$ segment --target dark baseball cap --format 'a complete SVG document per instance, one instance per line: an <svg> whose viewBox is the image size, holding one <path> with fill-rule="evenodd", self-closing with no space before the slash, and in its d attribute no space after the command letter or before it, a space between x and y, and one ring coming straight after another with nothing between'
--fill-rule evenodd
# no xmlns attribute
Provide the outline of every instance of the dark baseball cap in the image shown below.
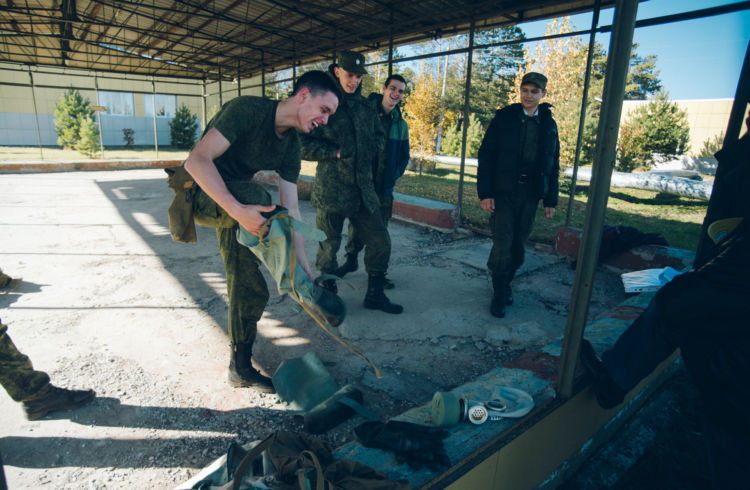
<svg viewBox="0 0 750 490"><path fill-rule="evenodd" d="M537 86L542 90L546 90L547 78L540 73L536 72L529 72L524 75L522 79L521 85L529 83L533 84Z"/></svg>
<svg viewBox="0 0 750 490"><path fill-rule="evenodd" d="M341 68L351 73L359 74L363 75L368 73L365 69L365 59L363 54L352 51L342 51L338 57L337 65Z"/></svg>

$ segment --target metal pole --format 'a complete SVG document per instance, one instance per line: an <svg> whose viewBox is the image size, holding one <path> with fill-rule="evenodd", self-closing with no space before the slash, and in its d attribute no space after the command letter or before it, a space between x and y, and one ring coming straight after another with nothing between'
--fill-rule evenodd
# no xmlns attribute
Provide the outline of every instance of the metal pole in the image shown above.
<svg viewBox="0 0 750 490"><path fill-rule="evenodd" d="M221 65L219 65L219 77L218 81L219 91L219 103L220 107L223 106L222 79L222 74Z"/></svg>
<svg viewBox="0 0 750 490"><path fill-rule="evenodd" d="M297 59L296 42L293 42L293 49L294 57L292 63L292 85L294 86L296 85L297 75Z"/></svg>
<svg viewBox="0 0 750 490"><path fill-rule="evenodd" d="M462 223L462 209L463 187L465 167L465 161L467 134L469 122L470 100L471 77L473 58L473 48L475 22L472 15L469 37L468 51L466 73L466 82L464 108L464 122L462 130L462 143L461 152L460 171L458 187L458 217L457 219L459 227Z"/></svg>
<svg viewBox="0 0 750 490"><path fill-rule="evenodd" d="M590 81L590 77L593 60L593 53L595 46L595 35L600 12L601 0L597 0L594 8L591 28L583 90L578 131L575 154L574 163L567 210L565 221L565 227L569 226L575 197L575 191L580 160L580 156L587 109L587 98Z"/></svg>
<svg viewBox="0 0 750 490"><path fill-rule="evenodd" d="M237 96L240 97L241 95L241 88L240 65L240 61L238 57L237 62Z"/></svg>
<svg viewBox="0 0 750 490"><path fill-rule="evenodd" d="M576 273L562 346L562 352L557 381L557 393L566 399L572 395L574 376L580 349L597 262L612 173L614 167L616 154L616 145L623 102L638 4L638 0L616 0L614 18L607 63L607 72L604 83L603 102L597 136L590 196L587 204L585 225L579 251Z"/></svg>
<svg viewBox="0 0 750 490"><path fill-rule="evenodd" d="M445 97L447 77L448 60L448 56L445 56L445 62L440 101L440 117L439 122L436 149L438 154L440 154L442 149L442 129L444 120L445 106Z"/></svg>
<svg viewBox="0 0 750 490"><path fill-rule="evenodd" d="M392 76L393 52L393 10L392 7L390 11L389 34L389 41L388 62L388 77Z"/></svg>
<svg viewBox="0 0 750 490"><path fill-rule="evenodd" d="M156 97L155 82L152 76L151 84L152 82L152 109L153 115L152 115L154 131L154 140L156 155L157 160L159 155L158 144L158 137L156 117L156 110L155 99Z"/></svg>
<svg viewBox="0 0 750 490"><path fill-rule="evenodd" d="M40 126L38 118L37 101L36 101L34 85L33 75L29 66L29 70L28 72L30 80L30 85L32 93L32 97L35 115L36 128L41 159L44 160L43 149L41 137Z"/></svg>
<svg viewBox="0 0 750 490"><path fill-rule="evenodd" d="M202 85L202 128L204 131L208 121L206 121L207 113L207 93L206 80L204 77Z"/></svg>
<svg viewBox="0 0 750 490"><path fill-rule="evenodd" d="M100 146L102 150L104 149L103 142L103 138L101 122L101 111L97 110L96 113L97 120L99 131ZM98 103L98 97L99 93L97 76L95 75L94 77L95 91L97 99L97 105Z"/></svg>

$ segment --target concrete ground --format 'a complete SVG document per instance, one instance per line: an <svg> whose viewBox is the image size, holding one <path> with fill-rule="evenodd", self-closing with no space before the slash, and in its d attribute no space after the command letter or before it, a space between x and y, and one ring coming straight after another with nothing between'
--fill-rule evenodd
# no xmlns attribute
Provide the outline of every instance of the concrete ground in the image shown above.
<svg viewBox="0 0 750 490"><path fill-rule="evenodd" d="M268 436L275 429L299 430L301 423L284 411L277 398L227 386L228 340L226 334L226 288L214 230L198 228L198 244L186 245L171 241L165 212L172 197L162 169L132 170L0 175L0 269L23 280L15 290L0 295L0 315L11 337L37 368L49 372L55 385L96 389L98 397L90 406L34 422L25 421L20 405L0 394L3 423L0 429L0 447L10 488L169 488L186 480L225 451L231 440L243 443ZM363 390L365 404L386 419L429 400L435 391L449 390L493 369L531 345L544 345L562 335L575 272L547 247L529 247L525 264L514 283L516 302L502 321L488 314L491 285L484 271L490 240L467 232L442 233L393 221L390 228L394 245L389 276L397 286L386 294L404 307L402 316L370 311L361 307L367 280L362 265L339 288L348 309L347 320L337 331L381 369L385 377L377 379L368 365L323 332L290 298L279 297L270 281L271 299L260 325L254 355L260 367L271 375L282 360L314 350L340 386L350 382ZM597 275L589 313L592 319L621 302L625 298L618 275L601 270ZM352 439L351 428L363 420L355 417L322 436L336 446ZM314 209L302 202L303 220L314 224ZM314 261L316 243L306 242L307 255Z"/></svg>

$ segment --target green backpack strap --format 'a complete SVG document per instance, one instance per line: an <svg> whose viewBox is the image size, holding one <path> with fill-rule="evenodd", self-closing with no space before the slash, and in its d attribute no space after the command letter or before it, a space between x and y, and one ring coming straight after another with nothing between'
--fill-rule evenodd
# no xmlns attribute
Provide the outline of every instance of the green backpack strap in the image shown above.
<svg viewBox="0 0 750 490"><path fill-rule="evenodd" d="M343 396L336 401L353 409L357 413L367 419L373 421L380 421L380 416L372 410L359 403L359 402L347 396Z"/></svg>
<svg viewBox="0 0 750 490"><path fill-rule="evenodd" d="M248 469L256 458L260 456L264 450L271 446L276 437L276 433L273 433L253 448L247 452L238 465L232 477L232 490L239 490L240 488L241 481Z"/></svg>

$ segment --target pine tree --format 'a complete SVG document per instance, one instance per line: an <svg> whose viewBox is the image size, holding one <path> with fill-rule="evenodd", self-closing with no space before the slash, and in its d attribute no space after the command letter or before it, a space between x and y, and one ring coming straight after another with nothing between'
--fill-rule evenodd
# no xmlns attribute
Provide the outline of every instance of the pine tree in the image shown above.
<svg viewBox="0 0 750 490"><path fill-rule="evenodd" d="M485 131L479 119L472 113L469 118L469 125L467 129L467 137L466 158L476 158L478 155L478 150L481 144ZM463 132L456 124L449 129L446 134L443 145L446 154L453 156L460 156L461 152L461 144L463 136Z"/></svg>
<svg viewBox="0 0 750 490"><path fill-rule="evenodd" d="M54 123L58 136L57 143L64 148L74 149L80 138L81 123L86 117L93 118L94 112L90 106L90 101L82 97L79 91L74 89L69 89L62 96L57 105L54 113L55 119Z"/></svg>
<svg viewBox="0 0 750 490"><path fill-rule="evenodd" d="M177 110L173 119L169 121L171 142L172 146L182 149L190 149L195 141L196 131L198 127L197 117L193 115L184 103Z"/></svg>
<svg viewBox="0 0 750 490"><path fill-rule="evenodd" d="M618 154L617 169L621 171L631 171L640 166L650 167L659 161L667 160L686 153L689 146L689 128L686 111L682 110L675 102L669 101L668 96L665 92L660 92L648 103L640 106L631 112L621 129L618 141Z"/></svg>
<svg viewBox="0 0 750 490"><path fill-rule="evenodd" d="M101 151L101 147L99 141L99 130L93 118L87 116L81 120L80 127L80 136L78 141L75 145L75 149L79 152L87 156L92 157L96 156Z"/></svg>

